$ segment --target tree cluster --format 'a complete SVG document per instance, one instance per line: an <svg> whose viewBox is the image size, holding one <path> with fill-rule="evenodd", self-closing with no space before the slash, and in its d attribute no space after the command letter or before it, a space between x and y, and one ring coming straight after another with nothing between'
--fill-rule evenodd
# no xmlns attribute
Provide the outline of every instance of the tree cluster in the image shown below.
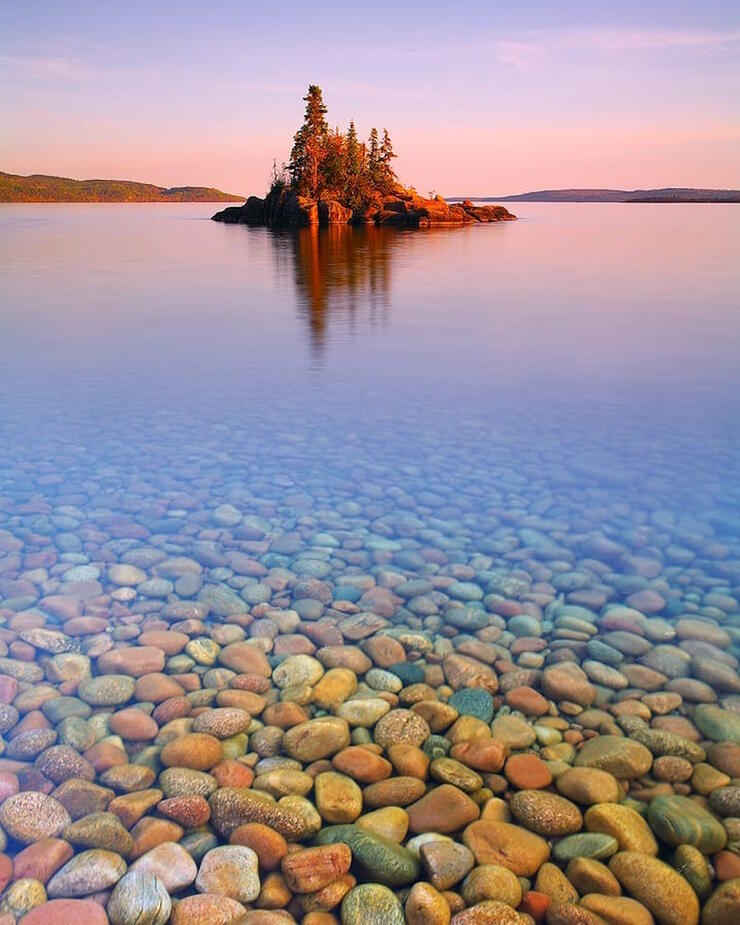
<svg viewBox="0 0 740 925"><path fill-rule="evenodd" d="M327 108L324 103L320 87L311 84L304 99L306 103L304 121L295 135L289 161L285 168L285 175L273 172L273 185L287 185L299 195L315 198L335 198L354 209L359 209L369 204L378 193L384 194L391 191L396 182L391 160L395 157L389 133L384 128L381 140L377 128L371 130L367 143L359 141L353 120L346 133L329 129L326 119Z"/></svg>

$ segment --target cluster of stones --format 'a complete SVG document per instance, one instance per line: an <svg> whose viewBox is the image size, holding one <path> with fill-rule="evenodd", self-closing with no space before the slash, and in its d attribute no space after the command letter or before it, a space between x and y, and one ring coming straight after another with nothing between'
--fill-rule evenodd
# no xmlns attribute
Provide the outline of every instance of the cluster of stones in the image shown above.
<svg viewBox="0 0 740 925"><path fill-rule="evenodd" d="M524 525L516 565L489 554L452 555L442 532L386 529L351 529L361 505L345 502L341 520L304 518L285 532L235 502L202 508L178 495L156 502L145 490L126 513L86 516L76 495L4 503L0 550L0 925L166 925L281 925L533 925L729 925L740 920L740 619L735 565L718 546L715 580L674 591L647 555L641 557L596 534L578 537L571 546ZM182 529L148 529L168 514ZM679 561L686 553L675 544L667 554Z"/></svg>
<svg viewBox="0 0 740 925"><path fill-rule="evenodd" d="M399 186L390 194L377 193L372 204L359 209L353 209L330 196L317 199L308 198L283 189L268 193L265 198L250 196L244 205L227 207L212 216L213 220L230 224L265 225L272 227L302 227L336 225L374 225L424 228L436 225L455 225L485 223L516 220L516 216L500 205L476 205L469 200L448 203L441 195L432 199L423 197L414 191Z"/></svg>

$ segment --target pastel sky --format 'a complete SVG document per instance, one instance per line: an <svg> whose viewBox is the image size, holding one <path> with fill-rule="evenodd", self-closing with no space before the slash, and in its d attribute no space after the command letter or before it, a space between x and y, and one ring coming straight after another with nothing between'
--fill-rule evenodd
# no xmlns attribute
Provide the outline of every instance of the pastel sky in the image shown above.
<svg viewBox="0 0 740 925"><path fill-rule="evenodd" d="M309 81L323 86L331 123L345 126L351 116L364 136L372 125L388 126L399 154L396 166L401 180L448 195L495 195L549 187L642 187L676 185L740 188L740 3L736 0L620 0L616 3L545 0L518 3L382 0L252 2L248 0L109 0L0 0L0 171L134 179L166 185L203 184L242 194L264 190L273 158L285 159L303 110L302 96Z"/></svg>

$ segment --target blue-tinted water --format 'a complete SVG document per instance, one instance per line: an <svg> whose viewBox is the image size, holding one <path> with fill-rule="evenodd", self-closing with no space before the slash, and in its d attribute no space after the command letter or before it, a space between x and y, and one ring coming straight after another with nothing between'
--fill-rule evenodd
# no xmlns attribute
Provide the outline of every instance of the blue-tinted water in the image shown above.
<svg viewBox="0 0 740 925"><path fill-rule="evenodd" d="M419 528L440 516L465 557L489 549L506 520L525 516L565 533L644 531L634 550L654 543L652 520L683 532L678 545L727 536L738 517L739 289L737 209L696 206L526 205L517 223L423 233L335 230L295 235L210 223L210 206L5 206L0 213L3 360L0 375L5 491L14 499L50 494L36 482L41 474L60 476L53 492L94 492L116 514L131 483L149 477L159 504L169 509L166 492L191 494L199 474L209 481L197 507L205 509L240 492L268 497L278 505L277 522L296 516L286 498L298 493L303 515L339 517L337 505L371 487L377 495L375 517L420 519Z"/></svg>
<svg viewBox="0 0 740 925"><path fill-rule="evenodd" d="M289 754L315 775L350 741L388 748L396 740L420 744L436 759L454 746L484 786L449 803L454 819L415 820L412 832L460 832L494 793L513 801L516 820L558 844L550 810L530 814L531 789L503 765L504 749L537 751L558 779L575 760L613 771L615 792L647 803L655 794L696 795L690 762L710 761L724 784L737 774L737 753L708 741L740 740L740 610L740 262L740 210L732 206L521 204L519 222L445 230L339 229L282 233L210 222L211 206L42 205L0 207L0 721L0 818L11 855L44 836L61 834L76 797L63 789L68 777L93 778L120 793L155 786L176 797L160 772L163 764L220 770L209 830L182 836L196 862L241 822L262 820L262 808L228 783L283 793L265 778ZM649 818L668 864L678 837L711 855L740 832L732 817L674 834L687 808L667 803ZM295 797L268 820L304 844L332 820ZM326 712L337 714L338 738L316 751L300 751L287 729ZM598 733L626 733L642 742L632 766L620 749L585 758L574 748ZM191 895L195 867L174 846L157 863L174 895ZM347 666L356 676L334 704L315 695L316 680L331 666ZM466 746L491 734L502 742L499 762L476 764ZM77 859L100 903L111 884L92 859ZM697 924L699 905L686 884L675 923ZM548 847L515 870L533 882ZM736 790L711 805L723 818L735 812ZM63 868L49 895L76 895ZM422 875L406 853L407 872L390 886L405 886ZM439 735L406 708L420 700ZM628 870L618 874L626 891L643 899ZM189 737L194 728L215 730L207 746ZM212 706L233 708L226 733ZM475 715L493 727L457 725ZM454 773L438 765L437 782Z"/></svg>

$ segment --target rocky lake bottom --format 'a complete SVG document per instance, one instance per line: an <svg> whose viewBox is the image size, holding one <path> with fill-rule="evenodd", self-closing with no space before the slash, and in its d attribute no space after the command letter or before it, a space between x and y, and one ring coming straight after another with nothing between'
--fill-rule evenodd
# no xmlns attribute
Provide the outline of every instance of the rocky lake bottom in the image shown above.
<svg viewBox="0 0 740 925"><path fill-rule="evenodd" d="M207 206L8 206L0 210L0 280L4 333L0 397L0 925L283 925L734 925L740 918L740 479L736 241L740 219L704 206L529 206L515 224L438 232L345 229L288 234L209 223Z"/></svg>

